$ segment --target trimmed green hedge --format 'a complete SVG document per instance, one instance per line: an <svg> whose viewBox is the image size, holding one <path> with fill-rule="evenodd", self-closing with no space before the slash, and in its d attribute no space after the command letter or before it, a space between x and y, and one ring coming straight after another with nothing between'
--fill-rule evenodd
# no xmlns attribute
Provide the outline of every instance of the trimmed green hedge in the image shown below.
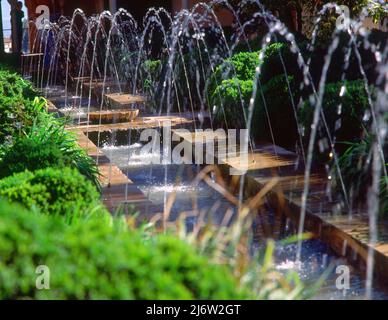
<svg viewBox="0 0 388 320"><path fill-rule="evenodd" d="M295 82L291 76L287 78L280 74L261 87L262 91L258 90L255 102L254 110L251 127L251 134L256 140L267 141L272 141L271 132L269 122L270 121L276 144L285 147L294 148L298 140L298 136L297 121L293 107L291 97L293 95L295 104L296 95L295 93L296 89ZM222 124L231 128L245 128L248 115L248 106L253 93L253 81L249 80L245 81L234 78L227 80L223 80L222 85L218 86L212 98L215 104L214 119L217 123ZM288 86L287 79L290 85L291 93ZM267 110L266 110L263 98L265 99Z"/></svg>
<svg viewBox="0 0 388 320"><path fill-rule="evenodd" d="M293 77L289 76L287 79L283 74L270 79L266 84L262 86L262 94L259 92L257 96L252 123L251 130L253 137L258 140L272 142L271 128L275 144L286 148L293 149L298 142L298 128L297 123L298 119L295 118L296 110L294 111L292 103L292 96L294 99L294 104L296 105L297 88ZM263 97L265 99L267 110L264 104Z"/></svg>
<svg viewBox="0 0 388 320"><path fill-rule="evenodd" d="M68 168L62 168L58 169L50 168L39 170L32 173L28 171L16 174L7 178L0 180L0 198L4 198L11 202L17 202L29 209L36 209L41 212L47 214L68 215L72 216L76 213L83 214L88 214L90 210L99 204L99 194L93 184L87 180L76 170Z"/></svg>
<svg viewBox="0 0 388 320"><path fill-rule="evenodd" d="M0 299L7 299L179 299L238 299L251 298L244 289L241 289L226 267L211 264L206 257L199 256L192 247L171 236L157 236L147 243L138 232L128 232L124 225L109 221L109 217L85 220L81 223L69 226L62 219L32 214L18 207L0 201ZM40 264L50 268L50 290L36 290L36 269Z"/></svg>
<svg viewBox="0 0 388 320"><path fill-rule="evenodd" d="M215 75L218 79L222 79L226 76L236 77L241 80L253 80L255 74L256 68L259 64L260 60L259 59L259 52L241 52L234 55L230 58L225 60L224 63L217 67L216 72L215 70Z"/></svg>
<svg viewBox="0 0 388 320"><path fill-rule="evenodd" d="M253 85L253 80L242 80L235 78L232 79L223 80L220 86L217 87L212 97L215 110L213 110L214 114L214 120L218 123L231 128L246 128L246 123L244 113L247 115L247 111L248 103L252 95Z"/></svg>
<svg viewBox="0 0 388 320"><path fill-rule="evenodd" d="M327 84L325 90L322 107L331 136L336 138L337 142L353 141L361 138L366 124L363 120L365 113L369 108L367 94L362 80L349 81ZM299 111L300 120L305 129L305 140L307 145L309 139L314 112L314 107L307 100ZM327 137L327 133L322 126L318 133L317 140L318 141ZM347 149L344 145L338 144L335 149L341 154Z"/></svg>
<svg viewBox="0 0 388 320"><path fill-rule="evenodd" d="M260 67L260 74L259 78L261 85L255 98L255 109L252 121L252 134L255 139L259 140L272 141L269 126L268 116L275 135L275 142L281 146L294 148L298 140L297 122L291 100L291 94L296 104L301 95L299 88L295 85L301 78L301 72L297 62L296 55L292 53L288 44L284 43L272 43L265 50L262 61L260 61L260 52L239 52L219 65L210 80L207 89L210 104L213 111L215 124L236 128L245 128L249 102L253 95L253 88L257 67ZM291 88L291 93L288 87L284 72L283 63L286 68ZM263 96L266 100L268 115L264 107ZM283 135L285 129L288 135Z"/></svg>
<svg viewBox="0 0 388 320"><path fill-rule="evenodd" d="M259 52L241 52L232 56L231 58L225 59L223 63L217 66L207 85L206 91L208 98L211 102L212 107L217 103L218 103L216 93L224 89L218 87L224 87L229 85L223 82L235 79L243 81L253 81L255 74L256 67L259 66Z"/></svg>
<svg viewBox="0 0 388 320"><path fill-rule="evenodd" d="M295 77L295 74L300 73L299 68L297 64L296 55L291 52L288 44L284 43L273 43L268 45L263 56L263 60L260 60L260 55L261 51L247 52L239 52L230 57L217 67L212 77L212 84L209 88L210 95L215 90L214 85L216 86L220 84L222 80L230 78L237 78L241 80L254 80L257 66L260 66L260 80L262 84L264 84L274 77L284 73L283 64L285 64L288 75ZM281 54L283 62L280 57Z"/></svg>
<svg viewBox="0 0 388 320"><path fill-rule="evenodd" d="M296 83L301 82L303 78L302 73L297 61L297 55L290 50L290 45L287 43L280 42L271 44L266 48L260 74L260 80L263 85L273 78L277 76L281 75L285 76L284 66L287 72L287 76L293 77Z"/></svg>

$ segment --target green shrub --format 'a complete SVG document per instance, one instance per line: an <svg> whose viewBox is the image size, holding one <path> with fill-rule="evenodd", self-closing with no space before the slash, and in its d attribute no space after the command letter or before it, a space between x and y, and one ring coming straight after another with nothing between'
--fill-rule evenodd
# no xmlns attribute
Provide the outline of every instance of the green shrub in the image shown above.
<svg viewBox="0 0 388 320"><path fill-rule="evenodd" d="M258 93L255 106L251 129L252 136L256 139L262 141L272 141L271 128L275 144L287 148L293 149L298 141L298 130L297 121L291 98L293 97L295 102L297 89L293 77L286 78L283 74L275 77L262 86L262 94ZM263 97L265 99L267 110L264 104Z"/></svg>
<svg viewBox="0 0 388 320"><path fill-rule="evenodd" d="M246 128L245 114L248 104L253 92L253 86L256 69L259 64L259 54L256 52L241 52L236 54L217 67L207 86L208 97L214 113L214 120L217 124L235 128Z"/></svg>
<svg viewBox="0 0 388 320"><path fill-rule="evenodd" d="M365 138L358 142L348 143L342 143L348 149L338 158L338 163L341 173L342 180L346 188L348 198L354 208L361 203L367 202L368 192L372 182L372 152L371 148L372 140L372 135L367 135ZM381 180L380 190L380 215L385 218L388 214L388 200L386 180L384 176ZM333 189L338 192L343 192L340 179L335 166L333 164ZM388 149L386 144L383 149L384 155L388 156Z"/></svg>
<svg viewBox="0 0 388 320"><path fill-rule="evenodd" d="M221 79L223 74L230 74L234 77L236 77L241 80L253 80L255 74L256 68L259 64L259 54L256 52L241 52L234 55L230 58L225 60L223 64L217 68L216 73L221 73Z"/></svg>
<svg viewBox="0 0 388 320"><path fill-rule="evenodd" d="M45 106L45 101L39 98L37 98L33 101L26 100L19 96L13 97L7 97L1 94L0 95L0 144L5 143L12 143L14 137L20 136L27 129L32 126L34 120L42 111L41 107L43 103Z"/></svg>
<svg viewBox="0 0 388 320"><path fill-rule="evenodd" d="M25 80L18 74L3 70L0 70L0 95L3 95L7 97L14 97L18 96L31 101L37 96L36 92L29 81Z"/></svg>
<svg viewBox="0 0 388 320"><path fill-rule="evenodd" d="M232 79L223 80L220 86L217 87L212 97L214 116L214 121L230 128L246 128L245 114L247 113L248 104L253 92L253 80L242 80L235 78Z"/></svg>
<svg viewBox="0 0 388 320"><path fill-rule="evenodd" d="M142 64L141 73L141 82L142 88L144 93L149 96L148 102L153 108L157 108L157 101L156 97L159 92L162 72L163 68L162 61L160 60L147 60Z"/></svg>
<svg viewBox="0 0 388 320"><path fill-rule="evenodd" d="M371 178L370 174L371 170L371 162L370 160L372 156L371 151L371 136L368 136L362 140L358 142L350 143L343 143L348 149L339 157L338 161L344 183L348 186L353 186L354 194L360 197L364 197L371 182Z"/></svg>
<svg viewBox="0 0 388 320"><path fill-rule="evenodd" d="M208 89L211 96L217 86L221 83L223 79L237 78L241 80L254 80L257 66L260 66L260 80L263 85L274 77L279 75L284 74L284 70L283 63L284 63L288 75L299 79L300 73L297 62L296 55L292 53L288 44L286 43L279 42L277 43L273 43L267 46L262 61L260 61L260 56L261 50L257 52L239 52L227 59L220 65L216 69L211 79ZM283 64L280 56L282 56Z"/></svg>
<svg viewBox="0 0 388 320"><path fill-rule="evenodd" d="M260 75L259 79L266 96L268 111L277 116L270 118L276 122L276 127L278 122L280 128L290 128L291 135L286 140L286 144L294 146L296 141L290 142L291 138L295 138L296 124L290 98L290 94L285 81L283 62L285 66L290 80L293 79L293 83L298 83L298 79L301 79L301 74L296 59L296 55L291 52L288 44L284 43L273 43L267 47L263 56L263 61L260 61L260 52L241 52L236 54L217 67L208 84L207 89L210 104L218 110L215 114L215 121L219 124L225 123L225 117L229 124L240 127L245 124L244 115L241 109L242 103L246 109L253 92L253 84L255 77L257 67L260 66ZM268 139L268 135L262 137L260 131L265 132L261 128L268 128L268 121L263 116L262 97L260 91L256 99L256 104L259 111L256 119L261 123L259 128L255 122L253 126L257 138L263 138ZM300 96L299 89L294 84L292 89L294 101L298 101ZM283 114L277 114L280 108L283 113L286 108L288 111ZM282 98L286 103L286 107L282 107ZM292 122L288 122L291 113L292 115ZM224 111L220 107L222 102L224 105ZM281 53L284 62L279 58ZM282 143L280 135L278 140ZM292 113L289 112L291 106ZM279 85L280 89L275 88ZM271 82L270 79L276 79ZM286 122L282 123L284 118Z"/></svg>
<svg viewBox="0 0 388 320"><path fill-rule="evenodd" d="M197 254L193 248L171 236L156 236L149 242L145 242L141 234L136 231L129 232L123 224L117 222L112 224L109 217L88 220L76 225L66 225L62 219L31 214L20 208L0 201L0 299L164 299L241 299L250 297L225 267L212 264L204 257ZM35 272L38 265L44 265L50 268L50 290L36 290L37 275Z"/></svg>
<svg viewBox="0 0 388 320"><path fill-rule="evenodd" d="M12 142L13 138L23 132L24 129L32 125L34 119L37 115L45 110L46 106L46 102L42 99L35 98L36 94L31 85L28 81L26 81L16 74L5 71L0 71L0 144L7 142Z"/></svg>
<svg viewBox="0 0 388 320"><path fill-rule="evenodd" d="M214 101L211 99L215 96L215 92L218 88L218 86L225 86L224 80L236 79L244 81L253 81L254 77L255 77L256 67L259 66L259 52L240 52L227 59L215 69L215 71L211 77L206 89L209 97L212 101L212 105L214 105Z"/></svg>
<svg viewBox="0 0 388 320"><path fill-rule="evenodd" d="M323 99L322 108L331 137L335 137L337 142L352 141L362 138L363 128L366 123L362 122L369 105L366 91L362 80L357 80L334 83L326 85L325 91ZM307 144L309 139L315 108L307 100L299 111L300 120L305 130L305 139ZM317 137L317 141L327 138L327 131L321 126ZM336 150L341 154L347 149L341 144L336 144ZM341 96L341 91L344 91ZM322 121L319 123L322 125Z"/></svg>
<svg viewBox="0 0 388 320"><path fill-rule="evenodd" d="M27 170L32 172L33 171L50 167L62 167L71 166L73 160L67 155L63 154L62 150L55 144L50 141L38 141L26 138L19 138L12 147L6 149L1 158L0 167L0 179L11 175L17 173Z"/></svg>
<svg viewBox="0 0 388 320"><path fill-rule="evenodd" d="M49 114L40 114L35 123L27 133L26 139L36 146L43 145L54 145L61 151L64 163L71 167L75 168L83 175L95 185L98 190L100 190L99 173L97 166L93 158L92 158L77 144L77 140L75 134L65 129L65 121L62 119L57 119Z"/></svg>
<svg viewBox="0 0 388 320"><path fill-rule="evenodd" d="M267 141L272 141L271 130L270 131L269 120L274 135L275 143L281 146L294 148L298 138L297 122L291 100L291 94L295 97L296 88L292 77L288 77L291 90L290 94L285 76L281 75L272 79L262 87L262 93L259 88L255 101L254 112L251 127L251 134L256 140ZM217 87L212 100L215 106L214 119L218 124L226 125L230 128L246 128L246 120L248 117L248 110L249 102L253 94L253 80L243 81L235 78L228 80L223 80L221 85ZM267 106L267 112L263 100L264 96ZM286 136L283 132L287 132Z"/></svg>
<svg viewBox="0 0 388 320"><path fill-rule="evenodd" d="M99 195L94 186L75 170L68 168L52 169L54 168L46 168L48 169L38 170L33 173L26 171L0 180L0 198L4 198L10 201L19 203L29 209L36 209L45 214L70 215L71 216L74 212L87 213L90 208L96 206L99 201Z"/></svg>
<svg viewBox="0 0 388 320"><path fill-rule="evenodd" d="M297 84L303 80L302 73L297 61L297 55L291 51L290 46L288 43L279 42L271 44L266 48L260 74L260 80L263 85L267 83L271 79L277 76L286 74L284 68L286 68L287 76L292 76Z"/></svg>
<svg viewBox="0 0 388 320"><path fill-rule="evenodd" d="M161 60L147 60L143 63L142 67L143 85L143 90L148 93L152 94L152 92L157 88L155 88L160 80L161 73L162 69L162 65Z"/></svg>
<svg viewBox="0 0 388 320"><path fill-rule="evenodd" d="M87 155L85 151L79 147L73 134L65 130L65 122L47 113L47 102L42 98L37 98L30 82L26 81L17 75L6 71L0 71L0 160L4 158L1 164L0 178L27 169L31 171L52 165L57 166L67 165L75 167L82 174L94 183L96 187L100 188L98 177L98 170L94 160Z"/></svg>

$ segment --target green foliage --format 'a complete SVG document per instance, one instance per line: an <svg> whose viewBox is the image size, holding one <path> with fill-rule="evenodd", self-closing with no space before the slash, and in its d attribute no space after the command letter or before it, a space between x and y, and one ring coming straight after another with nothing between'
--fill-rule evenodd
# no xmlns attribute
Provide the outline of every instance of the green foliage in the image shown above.
<svg viewBox="0 0 388 320"><path fill-rule="evenodd" d="M366 195L371 182L371 159L372 155L370 150L371 146L371 136L369 136L358 142L353 142L343 143L347 149L339 158L339 165L343 181L345 185L349 190L349 197L352 193L357 197L363 200L366 200ZM339 177L335 174L336 189L341 191L341 187L339 183ZM335 170L333 170L334 174Z"/></svg>
<svg viewBox="0 0 388 320"><path fill-rule="evenodd" d="M288 148L293 149L298 140L298 134L297 121L292 103L292 98L295 100L297 89L293 77L286 78L284 75L278 75L267 82L262 88L262 96L260 92L256 98L256 102L251 130L252 136L256 139L264 141L272 141L271 129L273 134L273 138L276 145L282 146Z"/></svg>
<svg viewBox="0 0 388 320"><path fill-rule="evenodd" d="M289 44L281 42L277 42L269 45L266 49L264 53L264 57L263 62L261 67L260 80L263 85L267 83L271 79L279 75L285 75L285 69L288 76L292 76L296 82L302 81L302 74L299 66L297 60L297 55L291 52Z"/></svg>
<svg viewBox="0 0 388 320"><path fill-rule="evenodd" d="M259 53L255 52L240 52L227 59L215 69L215 71L211 77L206 89L208 95L208 99L212 107L215 108L214 113L214 119L217 123L236 128L242 128L246 126L244 113L253 92L253 85L256 69L260 65L259 57Z"/></svg>
<svg viewBox="0 0 388 320"><path fill-rule="evenodd" d="M137 231L129 232L123 223L109 221L109 217L85 220L82 224L66 225L62 219L31 214L20 208L0 202L0 298L5 299L175 299L241 299L250 297L245 289L240 288L237 282L225 267L211 264L208 259L197 254L193 248L172 236L157 236L147 243ZM36 290L36 269L37 265L47 265L50 269L50 290Z"/></svg>
<svg viewBox="0 0 388 320"><path fill-rule="evenodd" d="M298 135L297 122L292 103L291 96L295 97L296 88L293 78L279 75L268 82L259 89L256 97L251 128L251 134L255 139L265 141L272 141L271 128L274 135L275 143L282 146L293 148L297 141ZM230 128L245 128L248 115L249 102L252 97L253 91L253 80L244 81L235 78L222 81L222 85L218 86L212 98L216 107L214 113L214 120L218 123L226 125ZM266 105L263 103L265 98ZM286 136L283 132L287 132Z"/></svg>
<svg viewBox="0 0 388 320"><path fill-rule="evenodd" d="M245 124L243 111L241 113L241 106L247 108L250 99L253 93L253 85L257 68L260 67L260 74L259 79L263 89L266 88L266 93L269 97L267 103L270 110L272 107L272 98L275 98L274 104L281 105L277 93L276 85L281 85L280 91L280 95L286 101L290 101L290 95L287 89L287 93L283 91L285 81L281 82L281 77L266 86L269 81L277 76L284 75L284 71L283 62L286 68L288 74L297 83L301 75L295 56L290 50L288 45L284 43L273 43L268 46L264 52L262 61L260 61L260 52L241 52L224 61L224 63L218 66L208 85L207 90L210 95L210 100L211 106L216 106L215 120L221 123L229 122L228 124L240 127ZM298 90L294 85L293 89L295 101L299 95ZM256 98L256 104L262 104L262 98L260 93ZM279 111L276 105L273 109ZM255 128L258 129L254 123Z"/></svg>
<svg viewBox="0 0 388 320"><path fill-rule="evenodd" d="M341 172L341 176L348 193L348 197L354 206L360 203L364 203L367 201L368 189L370 188L372 181L372 135L368 135L358 142L353 142L343 143L347 148L345 152L340 156L338 162ZM387 217L388 213L388 194L387 189L388 187L386 179L384 175L381 179L380 188L380 213L381 217ZM333 186L336 191L341 192L340 178L337 173L336 169L333 165ZM386 144L383 148L383 152L385 156L388 155L388 150Z"/></svg>
<svg viewBox="0 0 388 320"><path fill-rule="evenodd" d="M31 83L25 80L20 76L18 74L14 73L8 71L0 70L0 94L9 97L20 97L33 101L36 95L35 91L32 87Z"/></svg>
<svg viewBox="0 0 388 320"><path fill-rule="evenodd" d="M159 103L156 98L160 91L160 86L163 67L161 60L145 60L141 66L140 75L141 79L140 80L140 84L144 93L149 97L148 101L148 105L154 109L156 109Z"/></svg>
<svg viewBox="0 0 388 320"><path fill-rule="evenodd" d="M83 175L95 185L97 189L100 189L100 184L98 179L99 175L98 169L94 160L90 157L87 154L77 143L75 134L65 129L65 120L61 119L55 119L52 115L44 113L39 115L31 128L27 133L26 139L31 141L32 145L38 146L41 145L52 145L61 151L64 162L71 167L75 168Z"/></svg>
<svg viewBox="0 0 388 320"><path fill-rule="evenodd" d="M162 69L162 65L161 60L146 60L143 64L142 68L143 76L143 89L147 92L151 93L155 90L155 86L156 86L160 79Z"/></svg>
<svg viewBox="0 0 388 320"><path fill-rule="evenodd" d="M340 6L344 5L349 8L350 17L357 20L361 13L364 8L368 8L368 13L375 23L380 21L381 23L383 19L388 17L388 5L380 3L376 0L360 0L356 1L352 0L338 0L334 2ZM318 41L317 42L319 46L326 48L329 43L331 43L333 34L336 29L336 21L339 16L334 10L330 10L325 12L326 13L320 23L318 32L317 37ZM320 6L329 3L333 3L333 1L328 0L320 1ZM314 10L309 10L312 12ZM319 6L318 9L321 9Z"/></svg>
<svg viewBox="0 0 388 320"><path fill-rule="evenodd" d="M370 17L371 15L374 21L374 22L383 21L383 19L384 19L388 18L388 5L385 1L385 4L382 3L375 0L364 0L359 2L362 2L358 4L358 10L362 9L364 7L361 5L368 5Z"/></svg>
<svg viewBox="0 0 388 320"><path fill-rule="evenodd" d="M33 171L50 167L62 167L71 166L72 160L69 156L64 154L58 145L54 144L50 141L38 141L27 138L19 138L12 147L7 148L1 158L0 167L0 179L16 173L22 172L26 170Z"/></svg>
<svg viewBox="0 0 388 320"><path fill-rule="evenodd" d="M212 97L213 105L215 106L214 115L214 120L218 123L223 124L231 128L242 128L246 127L245 115L248 104L253 92L253 80L242 80L235 78L232 79L223 80L220 86L217 87Z"/></svg>
<svg viewBox="0 0 388 320"><path fill-rule="evenodd" d="M353 16L360 14L361 10L369 5L369 12L371 16L375 19L386 17L387 13L387 4L383 4L381 1L375 0L338 0L334 1L330 0L322 0L318 1L314 0L261 0L260 3L268 10L275 12L277 11L284 14L285 11L289 11L291 8L305 8L311 12L318 4L318 8L328 3L335 3L338 5L345 5L349 7ZM252 14L257 11L259 7L250 4L244 6L242 12L244 14L251 18ZM241 9L241 0L230 0L229 2L233 7L237 9Z"/></svg>
<svg viewBox="0 0 388 320"><path fill-rule="evenodd" d="M334 2L339 5L345 5L350 9L350 13L353 18L358 17L361 12L364 8L368 8L369 17L370 16L373 18L375 22L380 19L387 17L387 11L388 7L387 4L383 4L381 1L377 0L356 0L358 1L350 0L338 0ZM326 3L331 3L334 1L325 0L320 2L322 5Z"/></svg>
<svg viewBox="0 0 388 320"><path fill-rule="evenodd" d="M36 93L31 84L16 74L8 71L0 70L0 159L5 157L1 164L0 177L8 176L13 173L27 170L33 170L50 166L56 166L67 165L75 167L99 188L98 171L95 163L77 144L74 135L64 129L65 122L47 113L47 104L45 99L36 97Z"/></svg>
<svg viewBox="0 0 388 320"><path fill-rule="evenodd" d="M256 67L259 66L259 54L256 52L240 52L227 59L221 64L217 66L207 85L207 89L208 95L211 99L211 101L213 106L215 102L211 98L215 96L215 91L223 91L223 88L216 88L219 86L225 86L224 80L227 80L233 78L244 81L253 80L255 75Z"/></svg>
<svg viewBox="0 0 388 320"><path fill-rule="evenodd" d="M143 65L144 70L150 74L156 74L160 73L162 65L161 60L146 60Z"/></svg>
<svg viewBox="0 0 388 320"><path fill-rule="evenodd" d="M91 207L95 207L98 203L99 199L99 195L94 186L75 170L68 168L55 169L51 168L38 170L33 173L26 171L0 180L0 198L4 198L10 201L19 203L30 209L36 209L45 214L70 215L74 212L78 212L86 214Z"/></svg>
<svg viewBox="0 0 388 320"><path fill-rule="evenodd" d="M297 65L295 61L295 57L291 52L288 45L284 43L273 43L267 47L263 55L263 62L259 60L260 52L241 52L228 59L218 67L212 77L208 90L212 93L210 97L211 105L215 106L214 119L218 124L225 124L236 129L246 127L247 109L253 94L253 85L257 67L260 66L260 80L261 86L255 99L255 111L252 126L252 131L254 138L272 141L269 125L269 119L276 137L275 142L282 146L294 147L297 139L297 127L291 100L291 95L284 74L283 62L290 75L297 73ZM287 78L291 85L291 91L296 102L299 96L298 89L294 84L298 82L292 75ZM264 104L263 97L267 103L268 115ZM286 128L288 134L286 138L283 133ZM236 75L230 80L229 75ZM280 56L284 59L282 63Z"/></svg>
<svg viewBox="0 0 388 320"><path fill-rule="evenodd" d="M225 60L223 64L217 68L216 73L227 74L231 73L235 77L241 80L252 80L255 75L256 68L259 64L259 54L256 52L241 52L234 55L230 58Z"/></svg>
<svg viewBox="0 0 388 320"><path fill-rule="evenodd" d="M34 119L39 113L44 112L46 105L45 100L40 98L35 98L36 94L30 83L26 81L19 76L8 71L0 71L0 144L7 142L11 142L14 137L21 134L24 130L32 125Z"/></svg>
<svg viewBox="0 0 388 320"><path fill-rule="evenodd" d="M325 116L327 125L331 136L336 137L336 141L342 142L347 141L353 141L362 137L364 125L363 119L367 110L369 109L369 105L366 91L362 80L355 81L349 81L327 84L325 90L323 100L322 109ZM309 101L306 101L299 111L300 120L305 129L305 134L306 144L309 139L314 112L314 108ZM327 138L327 134L323 127L320 127L319 133L317 137L317 141ZM342 145L338 145L337 151L341 154L345 151ZM341 91L344 91L341 96Z"/></svg>

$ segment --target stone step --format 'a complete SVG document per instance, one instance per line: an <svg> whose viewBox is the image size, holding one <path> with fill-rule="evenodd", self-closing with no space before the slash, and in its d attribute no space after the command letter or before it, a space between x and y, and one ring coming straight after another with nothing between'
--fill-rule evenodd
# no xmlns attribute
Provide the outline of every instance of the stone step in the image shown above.
<svg viewBox="0 0 388 320"><path fill-rule="evenodd" d="M164 125L168 124L174 127L182 125L190 124L194 121L183 117L175 116L157 116L155 117L141 117L137 118L130 122L122 123L107 124L95 125L78 125L68 126L67 129L72 131L91 132L99 132L118 130L130 130L128 129L138 130L152 128L160 128Z"/></svg>
<svg viewBox="0 0 388 320"><path fill-rule="evenodd" d="M116 110L107 110L91 112L87 115L90 121L94 121L113 122L113 123L120 122L127 122L135 120L138 117L139 113L139 109L126 110L124 109L120 109Z"/></svg>
<svg viewBox="0 0 388 320"><path fill-rule="evenodd" d="M142 96L138 95L126 94L118 93L115 93L111 94L105 94L105 98L108 105L108 107L112 108L123 109L131 107L135 104L143 104L146 102L146 98Z"/></svg>

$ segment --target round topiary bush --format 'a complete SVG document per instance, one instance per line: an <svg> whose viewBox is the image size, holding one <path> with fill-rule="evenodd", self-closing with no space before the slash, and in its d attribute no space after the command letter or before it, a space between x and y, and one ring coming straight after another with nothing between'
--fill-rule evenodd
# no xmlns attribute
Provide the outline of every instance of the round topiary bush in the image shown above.
<svg viewBox="0 0 388 320"><path fill-rule="evenodd" d="M100 196L93 184L90 182L76 170L68 168L61 168L57 169L51 168L38 170L33 173L26 171L0 180L0 198L4 198L12 202L17 202L30 209L36 209L45 214L72 215L75 213L86 214L92 208L98 205Z"/></svg>
<svg viewBox="0 0 388 320"><path fill-rule="evenodd" d="M251 297L246 290L240 287L226 267L212 264L205 257L198 255L192 247L171 236L157 236L147 243L139 232L133 231L129 232L122 223L112 222L109 216L97 219L88 219L76 225L67 225L61 218L30 214L23 209L0 202L0 299L179 299L242 299ZM36 268L40 265L46 266L50 269L49 290L37 290L36 285L37 276Z"/></svg>

